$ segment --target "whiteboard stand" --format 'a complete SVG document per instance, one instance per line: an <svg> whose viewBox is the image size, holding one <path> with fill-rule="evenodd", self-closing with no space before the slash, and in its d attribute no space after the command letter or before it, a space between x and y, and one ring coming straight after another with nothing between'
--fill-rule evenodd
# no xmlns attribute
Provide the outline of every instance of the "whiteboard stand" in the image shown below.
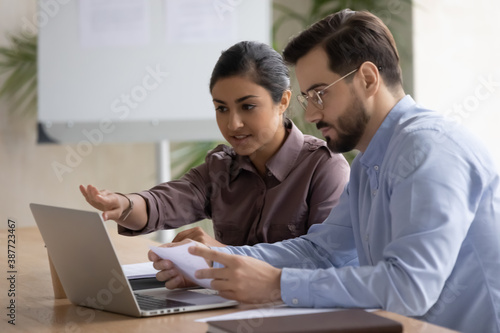
<svg viewBox="0 0 500 333"><path fill-rule="evenodd" d="M169 140L162 140L156 144L157 181L158 184L166 182L171 180L171 174L170 151L170 145ZM162 243L167 243L172 241L175 236L175 232L174 228L169 230L161 230L157 231L157 238L156 240Z"/></svg>

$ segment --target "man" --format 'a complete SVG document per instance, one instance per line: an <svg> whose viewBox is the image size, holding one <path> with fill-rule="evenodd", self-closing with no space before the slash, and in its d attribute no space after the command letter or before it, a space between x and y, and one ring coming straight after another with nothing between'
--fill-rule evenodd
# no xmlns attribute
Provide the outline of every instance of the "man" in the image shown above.
<svg viewBox="0 0 500 333"><path fill-rule="evenodd" d="M287 305L302 307L346 307L381 308L464 332L500 332L500 203L499 178L496 167L482 145L470 133L436 113L420 107L403 91L398 55L392 35L381 21L370 13L344 10L318 22L292 40L284 51L285 60L295 66L297 78L302 92L299 98L306 111L305 119L316 124L335 153L356 149L360 152L352 164L350 180L338 204L324 223L311 227L306 236L273 244L259 244L252 247L231 247L212 249L200 245L190 248L190 252L215 263L214 268L197 271L197 278L214 278L211 284L222 296L246 302L262 302L282 299ZM156 268L163 270L157 275L169 288L186 285L187 281L174 269L171 262L165 261L150 253Z"/></svg>

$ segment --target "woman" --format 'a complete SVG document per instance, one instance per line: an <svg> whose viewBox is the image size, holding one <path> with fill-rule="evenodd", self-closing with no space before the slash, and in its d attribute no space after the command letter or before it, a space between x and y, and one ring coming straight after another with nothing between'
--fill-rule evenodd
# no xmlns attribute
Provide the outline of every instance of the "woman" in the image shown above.
<svg viewBox="0 0 500 333"><path fill-rule="evenodd" d="M342 155L332 154L327 148L325 142L314 137L302 134L299 130L284 114L290 102L289 72L280 55L266 44L255 42L240 42L223 52L214 68L209 87L213 98L218 126L223 136L231 146L221 145L208 153L204 164L192 169L180 179L160 184L147 191L125 195L104 190L100 191L93 186L80 186L81 192L92 206L102 211L104 220L113 219L119 224L119 233L127 235L143 234L162 229L175 228L207 218L212 219L216 239L207 240L209 236L199 228L190 229L178 234L174 241L190 238L213 246L234 245L251 245L263 242L274 242L304 234L312 224L322 222L336 203L348 179L349 167Z"/></svg>

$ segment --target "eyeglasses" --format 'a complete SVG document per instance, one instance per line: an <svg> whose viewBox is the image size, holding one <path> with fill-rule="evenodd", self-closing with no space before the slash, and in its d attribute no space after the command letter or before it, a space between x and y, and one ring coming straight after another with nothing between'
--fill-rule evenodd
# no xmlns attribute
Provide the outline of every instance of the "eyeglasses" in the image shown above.
<svg viewBox="0 0 500 333"><path fill-rule="evenodd" d="M332 86L355 72L359 69L354 69L354 70L346 74L332 83L321 90L317 91L313 89L307 91L306 94L308 95L302 94L298 95L297 98L301 105L304 110L306 110L308 105L308 100L310 100L318 109L323 110L324 108L323 100L321 98L322 95L324 95L325 91Z"/></svg>

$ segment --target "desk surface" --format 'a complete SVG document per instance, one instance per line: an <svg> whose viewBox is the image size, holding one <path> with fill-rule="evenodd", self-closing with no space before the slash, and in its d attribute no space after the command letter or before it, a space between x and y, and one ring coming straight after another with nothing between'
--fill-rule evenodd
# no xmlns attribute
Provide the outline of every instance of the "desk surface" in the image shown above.
<svg viewBox="0 0 500 333"><path fill-rule="evenodd" d="M241 305L234 308L194 312L145 318L135 318L117 314L94 310L82 312L75 311L78 307L73 305L66 299L54 299L48 259L40 233L36 227L17 228L10 234L8 230L0 230L1 258L1 267L5 277L0 279L0 285L2 316L0 327L0 332L25 332L29 331L44 332L116 332L156 331L169 332L206 332L208 324L193 322L197 319L249 309L250 305ZM127 264L147 261L148 245L155 243L151 240L143 237L126 237L117 235L116 228L109 228L110 234L116 251L122 264ZM396 320L402 323L404 327L404 332L444 333L453 331L386 311L377 311L376 314ZM8 266L8 238L11 234L15 235L15 252L15 273L11 274ZM15 302L15 326L8 323L7 308L13 298ZM10 275L15 275L15 285L11 285L8 279ZM12 287L15 291L15 297L6 297Z"/></svg>

